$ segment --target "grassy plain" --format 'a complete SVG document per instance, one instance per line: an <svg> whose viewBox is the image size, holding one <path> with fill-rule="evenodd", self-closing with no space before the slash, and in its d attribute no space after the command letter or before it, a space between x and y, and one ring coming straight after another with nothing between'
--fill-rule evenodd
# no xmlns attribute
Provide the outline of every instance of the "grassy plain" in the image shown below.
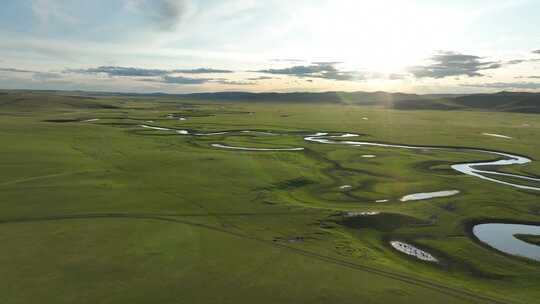
<svg viewBox="0 0 540 304"><path fill-rule="evenodd" d="M0 96L0 240L4 247L0 260L0 299L2 303L363 303L478 303L489 302L534 303L540 296L540 263L495 252L473 241L467 229L469 221L491 219L540 222L540 193L515 189L452 172L451 163L494 159L487 154L450 150L436 151L338 146L304 142L301 134L320 132L349 132L363 134L362 140L418 145L472 147L505 151L540 160L540 120L538 115L468 111L405 111L372 106L316 104L180 101L169 98L91 97L61 96L49 93L10 92ZM438 265L417 260L393 250L387 242L394 239L407 241L433 253L442 261ZM265 136L252 133L198 137L140 128L142 124L200 132L251 130L281 132L283 136ZM211 147L212 143L253 147L305 147L303 152L257 152L224 150ZM407 194L457 189L459 196L401 203L398 199ZM540 176L540 162L504 169L511 172ZM381 211L377 216L345 220L339 213L350 211ZM513 139L491 138L481 133L505 134ZM166 118L171 112L188 120ZM343 185L353 186L345 191L339 187Z"/></svg>

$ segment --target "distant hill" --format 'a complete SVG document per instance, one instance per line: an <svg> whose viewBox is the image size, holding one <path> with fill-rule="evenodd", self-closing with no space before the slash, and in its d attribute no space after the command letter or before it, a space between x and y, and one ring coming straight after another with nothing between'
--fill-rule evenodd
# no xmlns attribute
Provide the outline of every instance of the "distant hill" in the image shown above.
<svg viewBox="0 0 540 304"><path fill-rule="evenodd" d="M290 93L258 93L236 92L222 92L220 93L202 93L179 95L178 98L188 100L229 101L262 102L312 103L326 103L356 105L371 105L404 110L475 110L532 113L540 113L540 93L504 92L489 94L473 94L469 95L459 94L443 94L423 95L399 93L377 92L352 92Z"/></svg>
<svg viewBox="0 0 540 304"><path fill-rule="evenodd" d="M479 109L495 111L517 112L530 113L540 113L540 93L509 92L499 92L501 93L489 94L475 94L458 97L448 100L458 106L473 109Z"/></svg>
<svg viewBox="0 0 540 304"><path fill-rule="evenodd" d="M50 109L66 107L70 108L89 109L106 109L117 108L105 100L100 100L98 97L84 96L70 92L69 93L25 91L5 91L0 93L0 109L13 108L26 111L31 111L43 109Z"/></svg>
<svg viewBox="0 0 540 304"><path fill-rule="evenodd" d="M229 101L269 102L282 102L305 103L324 103L347 104L378 105L384 105L399 101L418 100L422 100L431 99L432 97L428 95L422 95L399 93L375 92L315 92L269 93L230 92L220 92L216 93L199 93L179 95L178 97L184 99L198 100Z"/></svg>
<svg viewBox="0 0 540 304"><path fill-rule="evenodd" d="M436 94L424 95L400 93L376 92L307 92L273 93L227 92L180 94L150 93L146 94L124 93L87 92L79 91L0 91L0 107L11 106L40 107L52 102L59 102L75 106L102 108L109 106L103 98L111 98L150 99L172 102L176 101L213 102L243 102L325 104L362 105L376 106L404 110L471 110L534 113L540 113L540 93L508 92L502 92L491 94ZM36 100L37 95L43 97Z"/></svg>
<svg viewBox="0 0 540 304"><path fill-rule="evenodd" d="M532 113L540 113L540 93L508 92L501 92L492 94L475 94L456 96L447 96L423 95L424 99L410 100L401 100L394 103L392 107L397 109L412 110L424 109L455 110L471 110L492 111L509 112Z"/></svg>

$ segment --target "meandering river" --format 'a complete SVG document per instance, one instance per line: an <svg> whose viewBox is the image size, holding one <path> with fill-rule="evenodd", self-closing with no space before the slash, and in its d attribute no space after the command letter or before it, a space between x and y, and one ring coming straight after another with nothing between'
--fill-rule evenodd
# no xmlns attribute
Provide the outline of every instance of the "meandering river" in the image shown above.
<svg viewBox="0 0 540 304"><path fill-rule="evenodd" d="M490 150L470 148L420 146L397 144L391 144L363 141L335 140L345 138L356 137L360 135L347 133L347 134L328 135L328 133L318 133L304 138L307 141L325 144L334 144L356 146L369 146L393 148L408 149L439 150L457 150L475 152L479 152L498 156L500 159L493 161L465 163L452 165L451 168L458 172L485 180L502 184L513 187L527 190L540 191L540 186L533 186L525 184L520 184L496 178L493 176L501 176L531 182L540 182L540 178L536 178L522 175L497 172L481 168L506 166L513 165L523 165L531 162L531 159L522 156Z"/></svg>
<svg viewBox="0 0 540 304"><path fill-rule="evenodd" d="M313 143L359 147L363 146L402 149L440 150L466 151L471 152L478 152L498 157L497 160L455 164L450 167L457 172L487 181L492 182L519 189L533 191L540 191L540 186L533 186L535 182L540 182L540 178L494 171L493 168L515 165L523 165L531 162L531 159L520 155L484 149L457 147L418 146L414 145L381 143L375 142L349 140L360 136L359 134L318 132L310 135L303 135L303 139L307 142ZM515 238L516 234L540 235L540 226L534 225L494 223L487 223L474 226L472 231L477 239L495 249L508 254L517 255L540 261L540 246L528 243ZM205 136L222 136L231 134L249 134L274 136L279 135L293 135L291 134L282 134L269 131L242 130L236 131L224 131L208 133L192 133L186 130L179 130L147 125L139 125L143 128L161 131L172 131L180 135ZM268 148L244 147L233 146L212 142L211 147L222 149L249 151L273 151L292 152L305 150L305 147L290 147ZM399 242L393 242L393 247L407 254L413 254L419 258L431 261L438 261L433 256L410 245ZM449 190L427 193L419 193L403 197L402 201L421 199L435 197L451 196L460 192L456 190ZM339 189L345 189L351 186L346 184ZM373 154L368 157L375 157ZM378 202L385 202L385 199Z"/></svg>
<svg viewBox="0 0 540 304"><path fill-rule="evenodd" d="M488 168L527 164L532 160L526 157L492 150L471 148L455 147L420 146L400 144L394 144L363 141L358 141L344 140L350 138L358 137L361 135L350 133L338 133L331 135L325 131L313 134L302 137L305 141L313 143L354 146L355 147L367 146L389 148L407 149L436 150L449 150L477 152L493 155L500 158L494 161L476 162L455 164L451 166L452 169L461 173L488 181L497 183L525 190L540 191L540 186L534 186L524 183L519 183L497 178L495 177L504 177L527 182L540 182L540 178L533 177L516 174L504 173L487 169ZM231 134L244 134L267 135L273 136L280 135L291 135L267 131L244 130L232 131L223 131L208 133L191 133L186 130L178 130L156 126L140 125L143 128L161 131L173 131L180 135L205 136L221 136ZM262 151L286 152L301 151L306 149L302 147L282 148L267 148L245 147L231 146L223 144L215 143L210 145L216 148L223 149L249 151Z"/></svg>

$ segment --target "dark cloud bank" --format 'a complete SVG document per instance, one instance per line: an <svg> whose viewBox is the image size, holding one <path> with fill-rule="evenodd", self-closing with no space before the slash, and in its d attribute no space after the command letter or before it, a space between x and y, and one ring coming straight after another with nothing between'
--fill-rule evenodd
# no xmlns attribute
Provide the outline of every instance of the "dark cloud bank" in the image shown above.
<svg viewBox="0 0 540 304"><path fill-rule="evenodd" d="M266 74L241 80L234 80L223 78L211 77L212 74L231 74L236 72L231 70L208 68L176 69L154 69L135 67L109 66L103 66L81 69L67 69L60 73L47 73L11 68L0 68L0 72L27 73L35 73L34 79L44 81L55 79L60 79L62 74L71 73L87 75L104 75L110 77L127 77L140 81L184 85L196 85L208 83L213 83L227 85L255 85L259 80L280 79L274 75L285 75L300 78L311 82L315 79L325 79L337 81L361 81L369 79L380 79L397 80L411 77L411 75L417 78L438 78L466 76L471 77L484 76L483 71L493 69L498 69L506 66L538 61L538 58L520 59L505 61L489 61L480 56L463 54L454 52L439 52L430 58L431 63L408 68L408 74L383 74L375 72L342 70L337 67L342 63L337 61L319 62L314 62L304 65L296 65L289 67L273 69L264 69L250 72ZM468 87L491 88L540 89L540 84L532 82L519 82L513 83L495 82L493 83L471 84L461 84L461 86ZM515 79L538 79L540 76L520 76ZM292 62L302 61L299 59L281 59L273 61ZM540 55L540 49L532 52ZM202 76L196 78L190 75Z"/></svg>
<svg viewBox="0 0 540 304"><path fill-rule="evenodd" d="M506 90L509 89L524 89L533 90L540 89L540 83L532 82L518 82L514 83L506 82L494 82L496 83L492 83L470 84L463 84L460 86L467 87L485 88L498 89Z"/></svg>
<svg viewBox="0 0 540 304"><path fill-rule="evenodd" d="M235 73L230 70L207 68L183 69L163 70L165 69L151 69L131 67L107 66L101 66L96 68L78 69L65 70L66 73L89 74L103 74L112 77L134 77L132 78L146 77L137 80L149 82L156 82L170 84L203 84L209 82L228 84L233 84L237 85L242 84L249 84L238 82L228 81L222 78L196 78L174 75L177 74L224 74ZM154 78L147 78L149 77L156 77Z"/></svg>
<svg viewBox="0 0 540 304"><path fill-rule="evenodd" d="M34 71L27 70L23 70L14 68L0 68L0 72L6 72L23 73L34 73Z"/></svg>
<svg viewBox="0 0 540 304"><path fill-rule="evenodd" d="M318 78L334 80L355 80L364 79L365 77L358 72L350 71L342 71L335 67L341 62L315 62L310 65L300 65L286 68L278 69L267 69L255 71L254 72L270 74L281 75L285 75L299 77L303 77Z"/></svg>
<svg viewBox="0 0 540 304"><path fill-rule="evenodd" d="M177 73L192 74L208 74L233 73L233 71L227 70L207 68L185 69L166 70L160 69L150 69L131 67L105 66L101 66L96 68L80 69L75 69L67 70L67 72L77 73L82 74L105 74L109 76L128 77L153 77L169 75Z"/></svg>
<svg viewBox="0 0 540 304"><path fill-rule="evenodd" d="M485 76L482 71L501 68L507 66L539 61L538 59L518 59L506 61L485 61L483 57L452 52L441 52L431 57L432 64L415 66L408 69L408 72L418 78L438 78L466 76L475 77ZM540 50L532 52L535 53L540 53Z"/></svg>
<svg viewBox="0 0 540 304"><path fill-rule="evenodd" d="M165 31L174 31L178 26L186 17L188 10L188 1L184 0L138 0L136 1L126 0L133 12L147 19L156 30Z"/></svg>
<svg viewBox="0 0 540 304"><path fill-rule="evenodd" d="M422 66L415 66L408 69L409 72L418 78L423 78L427 77L436 78L442 78L452 76L467 76L471 77L484 76L480 71L491 69L496 69L502 67L501 62L489 61L484 61L482 57L451 52L441 52L431 58L432 62L431 64Z"/></svg>

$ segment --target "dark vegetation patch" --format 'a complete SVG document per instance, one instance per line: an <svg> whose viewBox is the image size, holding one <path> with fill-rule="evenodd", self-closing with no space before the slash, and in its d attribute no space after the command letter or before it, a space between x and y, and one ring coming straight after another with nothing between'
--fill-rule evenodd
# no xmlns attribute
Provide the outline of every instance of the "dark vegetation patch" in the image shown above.
<svg viewBox="0 0 540 304"><path fill-rule="evenodd" d="M166 136L170 137L175 136L181 138L179 135L170 131L162 130L158 130L138 129L134 129L132 130L127 130L128 133L139 135L149 136L158 137L162 137ZM132 125L127 125L130 126L134 126Z"/></svg>
<svg viewBox="0 0 540 304"><path fill-rule="evenodd" d="M198 105L190 103L180 103L176 105L176 108L189 109L197 108L198 106Z"/></svg>
<svg viewBox="0 0 540 304"><path fill-rule="evenodd" d="M394 102L391 106L392 108L400 110L457 110L463 107L458 106L430 100L407 100L405 101L400 101Z"/></svg>
<svg viewBox="0 0 540 304"><path fill-rule="evenodd" d="M216 116L216 114L208 112L204 112L195 110L194 111L190 110L186 110L185 112L178 112L170 113L166 116L169 116L169 114L171 118L177 119L183 117L187 118L194 117L211 117Z"/></svg>
<svg viewBox="0 0 540 304"><path fill-rule="evenodd" d="M357 194L367 192L374 192L376 187L379 181L372 179L369 180L365 180L353 187L348 189L340 189L344 196L348 198L352 201L357 202L368 201L372 201L368 198ZM337 184L335 187L338 188Z"/></svg>
<svg viewBox="0 0 540 304"><path fill-rule="evenodd" d="M75 122L79 122L82 120L78 119L46 119L48 120L43 120L43 122L61 123L68 123Z"/></svg>
<svg viewBox="0 0 540 304"><path fill-rule="evenodd" d="M519 234L515 234L514 237L516 237L518 239L531 244L540 246L540 235Z"/></svg>
<svg viewBox="0 0 540 304"><path fill-rule="evenodd" d="M289 237L276 237L272 240L275 242L280 242L295 243L299 243L304 242L307 238L303 236L293 236Z"/></svg>
<svg viewBox="0 0 540 304"><path fill-rule="evenodd" d="M283 181L273 184L272 188L283 190L287 190L291 189L298 188L314 184L317 182L308 179L304 177L299 177L297 178L291 179Z"/></svg>
<svg viewBox="0 0 540 304"><path fill-rule="evenodd" d="M412 169L428 173L434 173L448 175L460 175L454 170L450 168L453 164L452 162L433 160L431 161L425 161L413 163L411 166Z"/></svg>
<svg viewBox="0 0 540 304"><path fill-rule="evenodd" d="M87 96L74 96L66 95L65 97L77 99L95 100L96 100L99 98Z"/></svg>
<svg viewBox="0 0 540 304"><path fill-rule="evenodd" d="M119 107L111 104L97 103L86 103L82 104L76 103L63 103L70 106L71 106L75 108L96 109L122 109Z"/></svg>
<svg viewBox="0 0 540 304"><path fill-rule="evenodd" d="M538 206L534 206L530 208L530 212L534 215L540 215L540 207Z"/></svg>
<svg viewBox="0 0 540 304"><path fill-rule="evenodd" d="M375 229L384 232L390 232L406 226L426 226L430 223L407 215L392 213L382 213L377 215L367 216L343 217L335 222L352 229Z"/></svg>
<svg viewBox="0 0 540 304"><path fill-rule="evenodd" d="M183 117L186 118L190 118L199 117L197 118L206 117L213 117L219 115L240 115L253 114L253 112L244 111L228 110L201 110L194 107L189 109L189 107L180 112L172 112L166 115L176 119Z"/></svg>
<svg viewBox="0 0 540 304"><path fill-rule="evenodd" d="M101 123L102 125L115 126L130 126L134 127L137 126L131 123L123 122L108 122L106 123Z"/></svg>
<svg viewBox="0 0 540 304"><path fill-rule="evenodd" d="M453 202L451 202L446 204L442 206L441 207L441 208L449 212L453 212L456 211L457 207L455 203Z"/></svg>
<svg viewBox="0 0 540 304"><path fill-rule="evenodd" d="M12 99L2 100L2 103L1 101L0 106L5 106L16 105L18 103L27 100L24 98L15 98L17 99Z"/></svg>

